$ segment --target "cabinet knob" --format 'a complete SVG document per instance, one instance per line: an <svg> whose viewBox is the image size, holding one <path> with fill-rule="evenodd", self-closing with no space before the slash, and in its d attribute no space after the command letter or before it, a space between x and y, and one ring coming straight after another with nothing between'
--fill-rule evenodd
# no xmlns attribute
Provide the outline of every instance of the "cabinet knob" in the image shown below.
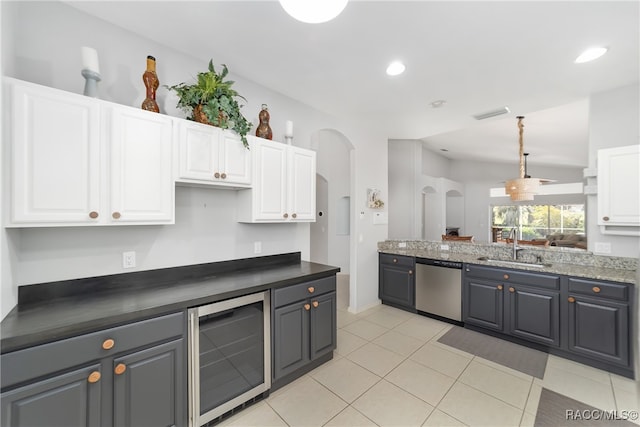
<svg viewBox="0 0 640 427"><path fill-rule="evenodd" d="M92 371L86 380L90 383L95 383L99 381L101 377L101 376L100 372L96 371Z"/></svg>
<svg viewBox="0 0 640 427"><path fill-rule="evenodd" d="M114 372L116 375L120 375L124 373L125 372L127 368L125 364L121 363L120 363L118 364L117 364L114 370Z"/></svg>
<svg viewBox="0 0 640 427"><path fill-rule="evenodd" d="M312 304L314 308L317 308L319 306L319 302L317 301L313 301Z"/></svg>
<svg viewBox="0 0 640 427"><path fill-rule="evenodd" d="M286 218L284 219L288 218L288 213L284 213L283 216L283 218Z"/></svg>
<svg viewBox="0 0 640 427"><path fill-rule="evenodd" d="M315 288L311 286L309 288L308 286L308 291L309 293L313 293L315 290Z"/></svg>
<svg viewBox="0 0 640 427"><path fill-rule="evenodd" d="M408 273L409 275L413 275L413 270L409 270Z"/></svg>
<svg viewBox="0 0 640 427"><path fill-rule="evenodd" d="M503 285L497 285L497 289L501 291L502 289L503 291Z"/></svg>
<svg viewBox="0 0 640 427"><path fill-rule="evenodd" d="M514 291L515 293L515 288L513 287L509 287L509 292L513 293Z"/></svg>
<svg viewBox="0 0 640 427"><path fill-rule="evenodd" d="M220 173L216 172L215 171L214 176L217 180L218 179L220 178Z"/></svg>
<svg viewBox="0 0 640 427"><path fill-rule="evenodd" d="M569 303L573 303L575 302L575 298L573 297L568 297L568 301Z"/></svg>
<svg viewBox="0 0 640 427"><path fill-rule="evenodd" d="M98 218L99 215L98 212L94 211L92 211L89 213L89 217L92 219L94 219Z"/></svg>
<svg viewBox="0 0 640 427"><path fill-rule="evenodd" d="M608 216L604 216L602 219L605 221L609 221L610 218Z"/></svg>
<svg viewBox="0 0 640 427"><path fill-rule="evenodd" d="M397 258L393 258L392 262L395 263L399 262L398 261Z"/></svg>
<svg viewBox="0 0 640 427"><path fill-rule="evenodd" d="M120 219L121 215L120 213L116 211L117 212L113 212L112 215L113 219Z"/></svg>
<svg viewBox="0 0 640 427"><path fill-rule="evenodd" d="M597 286L594 286L592 289L594 293L599 293L601 292L601 288Z"/></svg>
<svg viewBox="0 0 640 427"><path fill-rule="evenodd" d="M297 214L295 213L294 213L292 214L292 218L295 218L293 219L297 218Z"/></svg>
<svg viewBox="0 0 640 427"><path fill-rule="evenodd" d="M508 274L504 274L503 277L506 281L507 280L509 279L509 275Z"/></svg>
<svg viewBox="0 0 640 427"><path fill-rule="evenodd" d="M227 177L226 173L223 173L220 175L222 179L226 179Z"/></svg>
<svg viewBox="0 0 640 427"><path fill-rule="evenodd" d="M305 310L309 311L311 306L309 305L311 304L305 304L304 307Z"/></svg>
<svg viewBox="0 0 640 427"><path fill-rule="evenodd" d="M115 344L115 341L112 339L106 339L102 344L102 348L105 350L109 350L113 348Z"/></svg>

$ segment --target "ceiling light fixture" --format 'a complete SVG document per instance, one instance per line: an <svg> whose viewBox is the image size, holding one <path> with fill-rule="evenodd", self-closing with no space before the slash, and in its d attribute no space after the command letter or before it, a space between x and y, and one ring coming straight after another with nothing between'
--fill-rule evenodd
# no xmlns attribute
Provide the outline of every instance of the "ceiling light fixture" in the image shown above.
<svg viewBox="0 0 640 427"><path fill-rule="evenodd" d="M585 63L596 59L604 55L608 50L607 48L603 47L597 47L591 48L586 50L577 57L574 62L577 63Z"/></svg>
<svg viewBox="0 0 640 427"><path fill-rule="evenodd" d="M529 153L524 153L523 137L524 127L522 121L525 116L518 116L519 140L519 163L520 173L518 178L507 180L505 184L505 191L510 197L512 201L527 201L534 200L534 195L537 194L539 186L544 183L551 182L550 180L544 179L532 178L527 174L526 167L526 157Z"/></svg>
<svg viewBox="0 0 640 427"><path fill-rule="evenodd" d="M504 114L510 113L510 109L506 106L501 108L483 113L477 114L473 116L476 120L482 120Z"/></svg>
<svg viewBox="0 0 640 427"><path fill-rule="evenodd" d="M279 0L280 4L287 13L297 20L306 23L323 23L331 20L338 16L343 11L349 0Z"/></svg>
<svg viewBox="0 0 640 427"><path fill-rule="evenodd" d="M395 62L390 63L386 70L386 73L390 76L395 76L401 74L405 71L406 67L405 66L402 62L398 61L393 61Z"/></svg>
<svg viewBox="0 0 640 427"><path fill-rule="evenodd" d="M437 100L430 103L430 104L432 108L439 108L443 106L446 102L446 100Z"/></svg>

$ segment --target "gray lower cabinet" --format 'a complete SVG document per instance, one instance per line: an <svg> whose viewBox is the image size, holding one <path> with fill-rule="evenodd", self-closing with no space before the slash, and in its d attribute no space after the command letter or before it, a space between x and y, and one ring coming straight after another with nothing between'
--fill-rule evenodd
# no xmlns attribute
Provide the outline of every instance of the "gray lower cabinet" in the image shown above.
<svg viewBox="0 0 640 427"><path fill-rule="evenodd" d="M2 389L0 396L2 415L2 425L19 427L126 426L187 426L186 406L185 347L184 337L185 323L183 313L176 313L8 353L1 355Z"/></svg>
<svg viewBox="0 0 640 427"><path fill-rule="evenodd" d="M336 278L330 277L277 289L272 292L272 374L274 383L286 376L294 374L321 357L332 353L336 347L337 337Z"/></svg>
<svg viewBox="0 0 640 427"><path fill-rule="evenodd" d="M577 354L625 367L630 365L631 358L629 345L630 339L630 328L631 298L633 291L633 286L625 284L574 278L568 278L568 308L569 350Z"/></svg>
<svg viewBox="0 0 640 427"><path fill-rule="evenodd" d="M415 312L415 257L379 253L379 297L383 303L388 304L403 309Z"/></svg>
<svg viewBox="0 0 640 427"><path fill-rule="evenodd" d="M463 322L472 324L497 331L503 331L504 327L504 307L503 286L501 283L484 280L480 280L469 276L465 280L463 290Z"/></svg>

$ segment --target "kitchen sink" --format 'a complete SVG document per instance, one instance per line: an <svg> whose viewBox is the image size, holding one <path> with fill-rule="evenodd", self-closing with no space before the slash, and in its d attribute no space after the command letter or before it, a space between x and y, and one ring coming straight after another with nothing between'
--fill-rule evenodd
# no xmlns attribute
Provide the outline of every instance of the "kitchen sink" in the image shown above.
<svg viewBox="0 0 640 427"><path fill-rule="evenodd" d="M545 263L533 263L520 261L508 260L494 259L487 257L482 256L477 258L477 260L492 263L498 263L507 264L517 266L539 268L551 267L551 264Z"/></svg>

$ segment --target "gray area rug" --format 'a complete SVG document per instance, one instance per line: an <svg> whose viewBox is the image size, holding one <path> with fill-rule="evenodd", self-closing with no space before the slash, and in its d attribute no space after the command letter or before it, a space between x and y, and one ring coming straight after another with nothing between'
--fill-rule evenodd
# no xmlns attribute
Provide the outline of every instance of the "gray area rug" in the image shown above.
<svg viewBox="0 0 640 427"><path fill-rule="evenodd" d="M543 352L525 347L517 344L487 335L466 329L458 326L454 326L437 341L439 342L489 360L502 365L541 379L544 377L548 355Z"/></svg>
<svg viewBox="0 0 640 427"><path fill-rule="evenodd" d="M621 418L625 415L621 413L616 414L612 412L606 413L588 405L552 391L543 388L540 399L534 425L536 427L578 426L582 427L586 426L593 427L607 426L626 427L637 427L637 425ZM617 414L618 419L614 419Z"/></svg>

